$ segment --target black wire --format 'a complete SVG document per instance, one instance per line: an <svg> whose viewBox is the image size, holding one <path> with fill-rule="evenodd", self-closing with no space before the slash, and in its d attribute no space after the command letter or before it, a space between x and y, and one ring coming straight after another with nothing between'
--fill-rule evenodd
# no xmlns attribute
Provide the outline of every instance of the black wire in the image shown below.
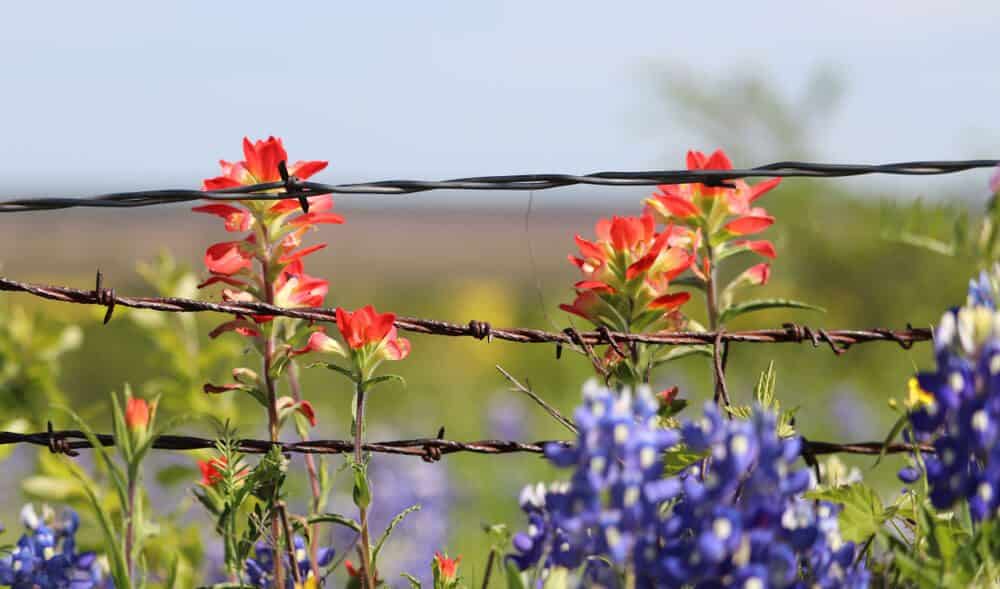
<svg viewBox="0 0 1000 589"><path fill-rule="evenodd" d="M435 190L541 190L576 185L615 186L646 186L664 184L702 183L725 187L726 181L743 178L779 177L835 178L872 174L905 175L933 175L954 173L980 168L990 168L1000 165L1000 160L981 160L920 161L873 165L863 164L834 164L787 161L774 163L748 169L602 172L584 175L556 174L537 174L471 177L440 181L396 180L334 185L302 181L292 178L287 182L275 182L211 191L175 189L111 193L87 197L15 198L0 201L0 212L15 212L83 207L131 208L203 200L270 200L332 194L402 195Z"/></svg>

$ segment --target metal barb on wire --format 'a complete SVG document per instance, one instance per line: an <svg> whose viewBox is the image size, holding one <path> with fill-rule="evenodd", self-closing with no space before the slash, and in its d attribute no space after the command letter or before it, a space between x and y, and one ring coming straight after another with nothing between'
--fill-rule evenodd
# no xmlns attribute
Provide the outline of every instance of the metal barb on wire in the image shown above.
<svg viewBox="0 0 1000 589"><path fill-rule="evenodd" d="M744 178L779 177L834 178L873 174L906 175L932 175L956 173L979 168L991 168L1000 164L1000 159L945 161L919 161L882 164L837 164L789 161L779 162L746 169L705 170L612 171L581 175L556 173L484 176L438 181L410 180L393 180L335 185L303 181L287 175L287 167L281 181L209 191L186 189L150 190L112 193L80 198L61 197L15 198L0 200L0 213L49 210L82 207L131 208L203 200L272 200L290 198L299 199L304 211L308 209L307 197L328 194L402 195L435 190L490 190L533 191L577 185L616 186L646 186L666 184L702 183L714 186L726 186L728 181Z"/></svg>
<svg viewBox="0 0 1000 589"><path fill-rule="evenodd" d="M425 457L428 447L439 449L441 456L461 452L494 455L498 454L527 453L542 454L546 445L557 444L569 447L571 442L563 440L525 442L498 440L481 440L464 442L439 438L423 438L365 443L364 450L370 452ZM47 447L53 452L76 456L78 450L92 447L86 435L81 430L53 430L50 422L46 431L34 433L0 431L0 446L12 444L28 444ZM354 452L354 440L315 440L295 442L274 442L262 439L241 439L236 441L236 447L241 452L249 454L265 454L276 444L283 453L312 454L338 454ZM918 449L922 452L934 453L934 446L893 443L884 448L882 442L835 443L834 442L803 441L803 453L814 455L841 453L871 455L904 453ZM213 449L217 447L217 440L185 435L160 435L152 443L152 448L174 451ZM114 446L113 435L100 433L94 436L102 446Z"/></svg>
<svg viewBox="0 0 1000 589"><path fill-rule="evenodd" d="M811 342L815 347L823 340L838 355L844 353L848 346L875 341L892 342L907 348L915 342L929 341L932 337L931 329L908 326L905 330L873 329L829 329L814 330L806 326L787 323L780 329L761 329L744 331L708 332L679 332L635 333L600 331L583 332L570 328L562 332L552 332L531 328L516 327L483 329L484 322L474 321L464 325L431 319L397 316L395 326L400 330L422 334L457 337L489 338L518 343L552 343L561 346L581 347L595 366L601 365L592 348L596 345L626 344L630 346L639 343L666 345L713 345L718 340L724 343L794 343ZM21 282L0 277L0 291L23 292L38 297L62 302L106 306L110 309L115 305L168 312L213 312L243 316L256 314L290 317L311 321L336 323L335 309L318 307L286 308L259 302L214 302L173 297L132 297L116 295L112 289L103 289L100 296L93 291L60 286Z"/></svg>

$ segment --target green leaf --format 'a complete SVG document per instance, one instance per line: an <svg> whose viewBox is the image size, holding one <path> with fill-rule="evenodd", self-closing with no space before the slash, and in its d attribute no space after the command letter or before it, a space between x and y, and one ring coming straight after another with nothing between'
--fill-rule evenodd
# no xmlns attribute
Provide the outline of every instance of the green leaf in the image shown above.
<svg viewBox="0 0 1000 589"><path fill-rule="evenodd" d="M797 300L789 299L771 298L773 299L755 299L731 305L726 308L721 314L718 321L723 324L732 319L738 316L758 311L779 308L786 308L810 310L826 313L825 309L821 307Z"/></svg>
<svg viewBox="0 0 1000 589"><path fill-rule="evenodd" d="M405 578L410 584L411 589L421 589L422 587L421 582L417 578L412 575L408 573L401 573L401 577Z"/></svg>
<svg viewBox="0 0 1000 589"><path fill-rule="evenodd" d="M372 564L374 568L377 563L378 556L385 543L396 526L403 521L407 515L421 509L420 504L415 504L398 513L389 524L377 542L372 553Z"/></svg>
<svg viewBox="0 0 1000 589"><path fill-rule="evenodd" d="M97 439L96 435L86 422L78 415L67 407L56 407L55 408L66 412L77 425L90 443L106 467L115 487L120 505L128 505L125 475L120 467L114 462L105 446Z"/></svg>
<svg viewBox="0 0 1000 589"><path fill-rule="evenodd" d="M336 513L325 513L308 517L307 521L310 525L320 523L332 523L344 526L356 532L360 533L361 529L360 525L353 519Z"/></svg>
<svg viewBox="0 0 1000 589"><path fill-rule="evenodd" d="M521 572L513 560L507 560L505 566L505 574L507 585L507 589L527 589Z"/></svg>
<svg viewBox="0 0 1000 589"><path fill-rule="evenodd" d="M88 479L74 463L71 468L71 472L81 484L101 528L105 544L105 549L109 554L111 573L116 588L128 589L132 587L128 574L125 557L125 552L120 540L119 530L115 529L96 492Z"/></svg>
<svg viewBox="0 0 1000 589"><path fill-rule="evenodd" d="M873 489L864 483L856 483L828 489L823 489L807 492L805 497L841 504L843 508L838 516L841 536L848 541L861 543L877 533L889 516L880 499Z"/></svg>
<svg viewBox="0 0 1000 589"><path fill-rule="evenodd" d="M355 505L363 510L371 504L371 495L365 467L362 465L355 465L354 474L354 484L352 494Z"/></svg>
<svg viewBox="0 0 1000 589"><path fill-rule="evenodd" d="M690 287L704 291L706 288L706 282L695 276L684 276L670 281L671 286L681 286Z"/></svg>
<svg viewBox="0 0 1000 589"><path fill-rule="evenodd" d="M664 476L673 476L707 456L707 452L694 452L687 450L686 446L680 445L668 450L664 455Z"/></svg>
<svg viewBox="0 0 1000 589"><path fill-rule="evenodd" d="M30 496L50 502L66 502L84 495L80 485L72 481L63 478L40 475L28 477L22 480L21 485L23 491Z"/></svg>
<svg viewBox="0 0 1000 589"><path fill-rule="evenodd" d="M382 375L368 379L361 384L367 390L369 390L376 385L379 384L390 381L399 382L405 389L406 383L402 376L391 374L387 375Z"/></svg>
<svg viewBox="0 0 1000 589"><path fill-rule="evenodd" d="M690 356L695 355L701 355L709 358L713 358L712 347L707 345L692 345L688 346L674 346L665 354L655 360L654 366L658 366L662 364Z"/></svg>
<svg viewBox="0 0 1000 589"><path fill-rule="evenodd" d="M319 367L324 367L328 369L342 374L353 382L358 382L358 377L350 370L333 363L327 362L315 362L307 365L308 368Z"/></svg>

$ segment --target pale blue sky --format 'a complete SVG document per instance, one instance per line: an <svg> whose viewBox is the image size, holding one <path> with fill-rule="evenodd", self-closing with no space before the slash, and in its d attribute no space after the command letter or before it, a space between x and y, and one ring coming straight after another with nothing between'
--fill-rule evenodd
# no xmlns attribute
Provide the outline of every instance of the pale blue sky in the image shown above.
<svg viewBox="0 0 1000 589"><path fill-rule="evenodd" d="M602 169L674 168L694 137L669 122L651 84L650 64L671 63L716 76L738 65L763 68L778 87L798 89L817 64L833 64L847 80L846 102L816 140L824 158L840 161L883 161L929 158L998 157L1000 141L1000 2L857 1L703 2L383 2L379 3L233 2L21 2L6 4L0 30L0 194L9 195L33 183L40 192L194 184L214 171L218 157L237 158L241 136L284 135L292 156L331 160L331 170L319 179L334 182L403 177L438 178L473 174L542 171L592 172ZM984 184L985 172L972 179Z"/></svg>

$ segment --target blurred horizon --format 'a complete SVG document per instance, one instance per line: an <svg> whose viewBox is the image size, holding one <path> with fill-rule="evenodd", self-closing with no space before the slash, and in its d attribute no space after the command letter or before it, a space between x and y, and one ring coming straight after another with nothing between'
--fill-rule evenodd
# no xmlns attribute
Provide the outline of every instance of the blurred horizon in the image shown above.
<svg viewBox="0 0 1000 589"><path fill-rule="evenodd" d="M689 146L708 150L761 138L759 121L742 119L742 111L771 101L780 123L796 120L810 135L809 153L779 133L734 159L747 166L808 156L843 163L996 157L1000 128L995 105L1000 86L994 54L980 49L994 42L1000 4L985 0L960 3L945 10L928 2L768 2L765 6L631 3L614 8L593 1L540 3L520 0L496 3L393 4L391 9L351 4L297 3L286 15L265 2L225 3L181 2L141 7L121 1L91 5L66 2L9 5L0 36L0 64L6 74L0 150L0 196L81 193L195 185L214 172L217 159L237 159L241 137L284 136L291 158L328 159L332 166L319 179L333 183L395 178L436 179L488 174L679 168ZM924 194L919 185L888 177L845 181L847 185ZM716 102L700 118L678 105L707 93L732 93L739 103ZM931 181L934 194L958 195L975 185L972 174ZM723 122L731 138L710 127L713 118ZM419 207L436 202L424 194Z"/></svg>

